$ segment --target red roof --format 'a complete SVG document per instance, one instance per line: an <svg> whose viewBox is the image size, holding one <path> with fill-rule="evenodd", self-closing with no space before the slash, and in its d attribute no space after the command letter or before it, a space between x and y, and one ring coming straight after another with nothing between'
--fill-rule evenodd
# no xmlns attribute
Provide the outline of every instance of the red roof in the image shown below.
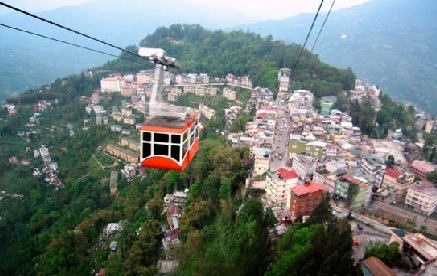
<svg viewBox="0 0 437 276"><path fill-rule="evenodd" d="M310 194L314 193L318 191L325 191L327 190L325 187L318 183L311 181L309 185L301 184L298 185L292 188L291 187L291 192L298 196L304 195L306 194Z"/></svg>
<svg viewBox="0 0 437 276"><path fill-rule="evenodd" d="M284 168L279 168L277 171L278 176L285 180L287 180L293 178L298 178L298 174L292 169L288 170Z"/></svg>
<svg viewBox="0 0 437 276"><path fill-rule="evenodd" d="M397 179L400 175L401 177L402 173L396 169L394 168L387 168L385 172L385 175L387 175L391 177Z"/></svg>

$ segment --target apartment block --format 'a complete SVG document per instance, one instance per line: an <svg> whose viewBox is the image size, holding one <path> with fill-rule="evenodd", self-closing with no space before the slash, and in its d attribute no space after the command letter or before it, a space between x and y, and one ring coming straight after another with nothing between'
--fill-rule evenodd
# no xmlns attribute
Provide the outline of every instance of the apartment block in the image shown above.
<svg viewBox="0 0 437 276"><path fill-rule="evenodd" d="M326 188L322 185L318 183L308 180L306 180L304 184L297 185L290 189L289 197L287 201L287 206L290 210L291 218L293 221L300 216L307 216L311 215L318 205L322 202Z"/></svg>
<svg viewBox="0 0 437 276"><path fill-rule="evenodd" d="M424 181L419 181L410 185L405 200L405 204L415 209L416 210L429 216L434 212L437 205L437 189L430 182Z"/></svg>
<svg viewBox="0 0 437 276"><path fill-rule="evenodd" d="M266 190L266 195L270 202L274 206L286 206L287 195L291 188L298 184L298 175L293 169L280 168L275 172L268 171L266 175L266 185L265 192Z"/></svg>

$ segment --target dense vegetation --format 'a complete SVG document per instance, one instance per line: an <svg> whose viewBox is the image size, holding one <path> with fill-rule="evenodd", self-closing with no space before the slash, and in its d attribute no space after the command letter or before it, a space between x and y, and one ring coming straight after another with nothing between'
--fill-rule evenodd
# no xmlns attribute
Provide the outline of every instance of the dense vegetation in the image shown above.
<svg viewBox="0 0 437 276"><path fill-rule="evenodd" d="M168 27L161 27L141 41L140 46L149 47L157 47L165 49L170 56L177 57L181 64L182 68L185 72L204 72L213 76L222 77L229 73L239 76L250 75L253 80L254 86L268 87L277 92L277 70L283 67L294 68L301 46L296 44L288 45L280 41L274 41L271 36L263 37L255 33L239 31L226 32L222 31L209 31L198 25L175 24ZM337 94L343 90L351 89L354 83L355 76L350 69L341 70L323 63L316 56L305 50L297 68L292 77L296 89L306 89L310 87L312 92L317 96ZM132 66L141 69L139 61L144 63L144 60L123 54L126 58L135 59L137 64L126 60L119 60L108 62L103 68L116 68L122 70L131 70ZM127 48L135 53L136 46L131 46Z"/></svg>
<svg viewBox="0 0 437 276"><path fill-rule="evenodd" d="M318 208L314 217L304 223L295 223L276 247L268 240L268 230L276 222L270 210L263 207L260 201L249 197L244 185L251 163L247 148L233 148L215 131L224 127L223 115L218 115L217 119L205 122L200 149L194 160L184 172L145 170L145 177L138 177L129 182L123 178L118 181L119 197L109 196L108 179L111 171L121 169L122 163L104 153L102 147L107 143L119 141L119 134L110 132L109 128L92 124L87 131L82 129L83 120L93 118L86 114L79 96L89 96L97 86L103 70L135 73L139 64L133 63L126 69L126 60L119 59L107 64L92 77L72 76L9 100L19 105L20 115L8 118L2 110L0 125L0 189L25 195L23 200L3 199L0 203L0 275L86 275L104 266L108 275L155 275L157 259L166 257L160 249L163 219L163 195L189 187L189 196L180 225L182 243L172 254L179 259L179 275L200 275L212 273L228 275L273 275L292 274L349 275L353 273L350 225L347 221L331 219L331 209L326 201ZM239 75L246 74L253 76L255 84L275 88L277 68L284 66L292 67L299 49L298 45L287 45L252 33L236 32L209 32L196 25L175 25L168 29L162 28L143 40L142 45L161 47L180 59L185 69L202 71L223 76L229 72ZM340 93L344 89L350 89L355 75L349 70L341 70L322 64L316 57L305 52L293 79L296 88L313 87L317 96ZM31 158L33 167L42 165L26 148L36 149L45 144L50 150L53 160L59 163L59 174L66 188L57 189L47 185L41 177L32 177L32 169L26 166L9 164L8 159L11 155ZM42 114L39 125L34 128L26 128L25 123L33 113L33 104L40 99L53 100L58 98L58 103ZM179 98L180 104L198 104L200 100L218 109L216 114L221 114L230 103L220 96L213 99L187 96ZM124 229L107 239L100 239L102 231L107 223L120 222ZM101 104L108 107L119 104L115 96L104 100ZM17 131L39 130L26 137L17 137ZM110 252L109 245L114 240L120 244L115 254ZM168 37L182 42L178 44L170 44ZM74 136L68 131L67 124L73 125ZM241 124L249 118L241 117Z"/></svg>

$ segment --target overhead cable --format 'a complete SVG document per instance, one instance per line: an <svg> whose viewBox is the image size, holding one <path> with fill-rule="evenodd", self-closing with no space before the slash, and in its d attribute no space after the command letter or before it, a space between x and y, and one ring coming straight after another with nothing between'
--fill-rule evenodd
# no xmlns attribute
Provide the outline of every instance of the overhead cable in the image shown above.
<svg viewBox="0 0 437 276"><path fill-rule="evenodd" d="M297 67L299 63L301 57L303 53L305 47L307 43L308 39L309 38L315 23L315 20L316 22L320 10L323 4L323 1L325 0L321 0L321 2L318 8L317 12L314 17L308 33L307 34L305 41L302 47L296 62L294 65L292 72L292 74L293 74Z"/></svg>
<svg viewBox="0 0 437 276"><path fill-rule="evenodd" d="M96 38L81 32L75 30L52 21L47 19L43 18L31 13L8 4L0 1L0 5L4 6L8 8L24 14L39 20L58 27L74 33L103 44L119 50L126 53L145 59L147 58L145 58L140 56L136 53L134 53L123 48Z"/></svg>
<svg viewBox="0 0 437 276"><path fill-rule="evenodd" d="M311 49L311 52L313 52L315 46L318 41L319 38L321 33L322 32L326 22L327 22L328 19L334 5L335 4L335 0L333 0L333 1L330 7L329 12L328 12L322 25L320 30L319 31L316 39Z"/></svg>
<svg viewBox="0 0 437 276"><path fill-rule="evenodd" d="M141 62L135 60L117 56L117 55L112 54L108 53L85 46L58 39L51 37L46 36L39 33L35 33L30 31L21 29L16 27L12 27L12 26L6 24L0 23L0 27L1 26L18 31L37 36L46 39L76 47L84 49L106 55L134 62L140 63Z"/></svg>

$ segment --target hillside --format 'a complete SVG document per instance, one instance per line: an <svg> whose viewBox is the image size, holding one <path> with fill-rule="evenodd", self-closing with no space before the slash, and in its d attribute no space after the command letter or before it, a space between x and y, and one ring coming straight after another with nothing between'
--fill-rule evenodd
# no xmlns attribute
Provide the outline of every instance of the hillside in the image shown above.
<svg viewBox="0 0 437 276"><path fill-rule="evenodd" d="M59 79L49 85L26 92L11 100L19 105L20 110L17 116L8 117L4 109L0 114L0 190L22 194L23 200L5 199L0 202L0 254L0 275L84 275L104 267L109 275L156 275L156 260L165 258L161 245L162 226L167 220L162 216L164 195L180 189L190 188L189 199L180 223L182 246L174 253L180 261L181 273L187 275L205 275L208 270L221 271L225 275L249 275L261 274L268 269L269 260L284 253L299 256L294 262L283 260L271 269L273 274L286 261L287 265L302 269L304 274L323 268L331 274L353 269L351 254L352 240L348 221L333 220L327 202L319 211L322 215L316 220L295 227L289 234L289 239L304 233L327 238L312 240L306 247L312 250L297 253L286 245L273 253L268 250L268 229L275 221L271 212L265 210L259 201L249 200L240 192L250 167L249 149L230 147L215 130L224 127L224 117L203 122L202 140L198 155L184 172L145 169L145 177L136 177L130 182L122 177L117 182L118 196L110 196L108 184L111 171L120 171L124 166L123 162L107 154L104 149L107 144L117 143L120 139L120 133L111 131L109 125L120 124L111 118L108 126L95 124L95 115L86 113L82 96L89 96L99 85L101 75L97 72L90 78L82 74ZM254 82L262 85L275 85L278 65L291 65L296 57L286 53L299 51L299 46L279 43L252 33L236 32L210 32L198 25L175 25L168 28L160 28L143 40L142 45L165 47L169 54L179 57L185 70L215 70L217 75L230 72L254 75ZM322 63L307 51L302 58L302 70L297 72L300 77L296 81L302 85L313 83L319 94L350 88L355 75L349 70L340 70ZM44 144L52 159L59 165L57 172L62 186L47 185L43 176L33 176L33 167L43 168L42 159L33 155ZM37 124L25 126L34 112L34 104L39 100L53 102L40 114ZM108 110L121 105L121 95L103 95L99 104ZM105 64L104 68L111 71L134 72L139 68L125 67L124 60L116 60ZM110 235L102 233L109 223L120 223L124 228ZM325 244L330 237L323 224L341 234L343 243L338 243L338 237ZM301 260L313 259L316 252L320 261L310 267L302 266ZM31 161L31 166L9 162L10 156ZM139 139L133 126L123 125L132 130L132 139ZM118 242L118 248L112 252L109 247L113 240ZM181 43L173 45L166 39L169 35ZM343 251L334 258L329 257L334 249ZM16 134L24 130L29 134L27 139ZM89 128L83 129L84 120L88 120ZM231 102L223 100L224 105L229 106ZM209 105L211 101L205 97L204 101ZM341 262L342 266L332 265Z"/></svg>
<svg viewBox="0 0 437 276"><path fill-rule="evenodd" d="M373 0L365 4L347 9L332 12L315 48L314 52L325 62L341 68L351 67L358 77L370 83L378 85L394 99L413 103L430 112L436 113L434 106L437 101L437 34L437 21L435 17L437 6L434 0L422 0L418 1L408 0ZM276 39L281 39L289 43L303 43L305 37L314 15L310 14L305 14L283 20L262 22L257 24L239 26L235 29L250 30L265 35L272 35ZM321 13L307 47L311 49L325 16Z"/></svg>

